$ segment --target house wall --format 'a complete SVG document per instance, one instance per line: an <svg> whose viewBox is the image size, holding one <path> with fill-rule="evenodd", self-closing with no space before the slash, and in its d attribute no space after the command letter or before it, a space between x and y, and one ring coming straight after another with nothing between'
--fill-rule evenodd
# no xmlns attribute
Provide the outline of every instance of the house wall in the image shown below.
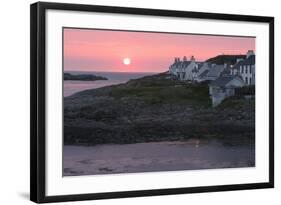
<svg viewBox="0 0 281 205"><path fill-rule="evenodd" d="M198 66L196 62L194 61L193 61L186 67L182 67L181 68L182 64L177 65L179 66L171 65L169 68L169 73L175 75L181 80L193 80L195 77L193 72L192 74L192 70L196 67Z"/></svg>
<svg viewBox="0 0 281 205"><path fill-rule="evenodd" d="M215 86L209 86L209 94L211 95L212 103L213 107L215 107L219 105L225 98L235 95L235 88L244 86L244 82L241 80L237 78L235 78L232 80L224 86L223 87Z"/></svg>
<svg viewBox="0 0 281 205"><path fill-rule="evenodd" d="M232 96L235 94L235 89L233 88L227 88L225 89L226 95L227 97Z"/></svg>
<svg viewBox="0 0 281 205"><path fill-rule="evenodd" d="M198 78L198 72L192 72L192 79L195 80Z"/></svg>
<svg viewBox="0 0 281 205"><path fill-rule="evenodd" d="M193 80L193 76L192 72L193 68L195 68L197 65L194 61L192 62L186 67L185 72L185 76L184 80Z"/></svg>
<svg viewBox="0 0 281 205"><path fill-rule="evenodd" d="M213 93L213 87L211 86L209 86L209 95L211 96Z"/></svg>
<svg viewBox="0 0 281 205"><path fill-rule="evenodd" d="M231 75L238 75L238 70L236 69L231 69Z"/></svg>
<svg viewBox="0 0 281 205"><path fill-rule="evenodd" d="M209 88L209 92L211 96L212 104L213 107L215 107L219 105L226 97L226 94L224 90L219 87L214 86L210 86Z"/></svg>
<svg viewBox="0 0 281 205"><path fill-rule="evenodd" d="M242 65L239 67L239 71L240 75L245 83L247 85L251 85L255 84L255 65Z"/></svg>

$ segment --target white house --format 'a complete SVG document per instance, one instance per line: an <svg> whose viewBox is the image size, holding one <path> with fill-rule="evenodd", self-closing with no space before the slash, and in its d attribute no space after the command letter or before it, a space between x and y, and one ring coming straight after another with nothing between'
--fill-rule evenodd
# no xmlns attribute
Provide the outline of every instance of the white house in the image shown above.
<svg viewBox="0 0 281 205"><path fill-rule="evenodd" d="M191 72L192 72L192 80L196 80L198 78L199 66L201 65L197 64L197 66L193 68Z"/></svg>
<svg viewBox="0 0 281 205"><path fill-rule="evenodd" d="M182 61L181 62L180 58L176 57L174 62L169 68L169 73L170 73L177 76L181 80L193 80L194 76L195 75L191 72L198 68L198 66L196 62L195 63L195 58L192 56L189 62L186 57L187 56L184 56Z"/></svg>
<svg viewBox="0 0 281 205"><path fill-rule="evenodd" d="M218 105L226 98L235 94L235 88L242 87L245 85L244 81L240 78L242 77L231 75L233 76L222 76L217 79L213 81L209 84L209 93L212 100L212 104L214 108L216 106Z"/></svg>
<svg viewBox="0 0 281 205"><path fill-rule="evenodd" d="M185 56L184 56L182 62L179 57L178 59L176 56L174 63L169 67L169 73L170 73L176 76L181 80L187 80L191 81L202 82L208 80L212 81L220 77L221 73L224 71L225 67L224 65L220 65L212 64L206 62L202 63L198 63L196 62L194 57L192 56L189 62Z"/></svg>
<svg viewBox="0 0 281 205"><path fill-rule="evenodd" d="M231 70L231 75L234 75L239 76L242 78L246 85L254 85L255 83L255 55L253 51L251 50L250 49L247 53L246 59L242 60L239 61Z"/></svg>

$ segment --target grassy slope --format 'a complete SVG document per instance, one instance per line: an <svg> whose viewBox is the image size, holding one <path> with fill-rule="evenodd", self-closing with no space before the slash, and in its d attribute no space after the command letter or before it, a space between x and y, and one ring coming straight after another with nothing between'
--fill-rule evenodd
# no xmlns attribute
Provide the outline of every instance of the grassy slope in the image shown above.
<svg viewBox="0 0 281 205"><path fill-rule="evenodd" d="M183 84L179 82L173 81L166 79L159 79L158 81L154 81L148 82L144 81L140 83L141 82L129 82L128 86L122 87L117 87L113 90L111 94L114 98L118 99L126 97L135 97L149 104L182 104L204 105L205 106L210 104L210 100L208 96L208 89L205 85L201 85Z"/></svg>
<svg viewBox="0 0 281 205"><path fill-rule="evenodd" d="M240 58L245 59L246 57L246 55L218 55L218 56L211 58L205 61L210 63L213 64L223 65L225 63L230 64L232 65L236 63L237 59L242 59Z"/></svg>

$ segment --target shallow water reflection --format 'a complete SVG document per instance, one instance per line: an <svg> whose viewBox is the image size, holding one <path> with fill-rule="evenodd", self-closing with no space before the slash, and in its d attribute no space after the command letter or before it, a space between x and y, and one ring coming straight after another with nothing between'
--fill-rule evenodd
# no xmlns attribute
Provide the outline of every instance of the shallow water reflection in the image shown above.
<svg viewBox="0 0 281 205"><path fill-rule="evenodd" d="M126 144L122 144L87 146L72 146L68 145L64 146L63 161L64 176L104 174L121 173L146 172L159 171L191 170L202 169L225 168L250 167L255 166L255 150L254 145L244 145L233 143L228 143L216 141L198 140L197 139L181 142L158 142L148 143Z"/></svg>

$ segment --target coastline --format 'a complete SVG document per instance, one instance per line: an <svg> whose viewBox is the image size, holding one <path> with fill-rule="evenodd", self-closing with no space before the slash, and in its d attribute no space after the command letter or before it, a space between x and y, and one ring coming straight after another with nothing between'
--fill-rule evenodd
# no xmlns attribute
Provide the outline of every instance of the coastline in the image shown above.
<svg viewBox="0 0 281 205"><path fill-rule="evenodd" d="M138 72L109 72L89 71L66 71L74 75L81 74L88 74L101 76L107 78L108 80L85 81L74 81L68 80L70 81L64 81L64 90L63 88L64 97L67 97L79 92L86 90L99 88L108 86L121 84L125 83L131 79L134 79L139 78L145 76L153 75L156 73Z"/></svg>
<svg viewBox="0 0 281 205"><path fill-rule="evenodd" d="M250 144L255 143L254 114L254 100L230 99L217 108L212 108L208 94L208 90L207 85L203 84L190 85L176 80L174 77L164 73L128 81L127 83L82 91L64 99L65 103L64 132L65 133L64 140L65 144L82 144L86 145L107 144L125 144L145 142L174 141L184 141L191 138L204 139L232 139L245 144Z"/></svg>

